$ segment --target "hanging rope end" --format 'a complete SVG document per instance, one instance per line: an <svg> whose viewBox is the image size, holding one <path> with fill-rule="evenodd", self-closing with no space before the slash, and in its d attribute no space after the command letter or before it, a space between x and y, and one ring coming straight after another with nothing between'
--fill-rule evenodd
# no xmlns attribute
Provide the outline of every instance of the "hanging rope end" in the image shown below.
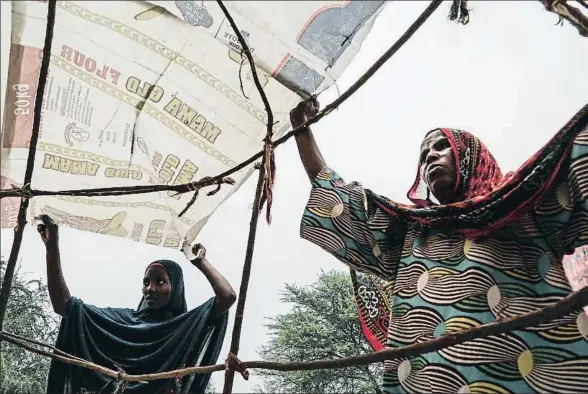
<svg viewBox="0 0 588 394"><path fill-rule="evenodd" d="M457 20L457 23L461 23L463 25L467 25L469 22L469 11L470 11L467 7L468 0L453 0L450 10L449 16L449 20L453 21Z"/></svg>
<svg viewBox="0 0 588 394"><path fill-rule="evenodd" d="M264 184L262 193L259 204L259 209L260 213L266 203L266 220L269 226L272 220L271 211L273 200L273 188L275 181L275 173L276 169L274 147L270 139L269 143L266 140L266 152L265 169Z"/></svg>
<svg viewBox="0 0 588 394"><path fill-rule="evenodd" d="M116 381L114 389L113 394L122 394L126 389L128 385L128 381L126 380L126 376L127 376L124 370L120 366L116 365L115 364L115 368L116 368L118 373L117 374Z"/></svg>
<svg viewBox="0 0 588 394"><path fill-rule="evenodd" d="M191 185L191 187L195 192L193 196L186 206L178 215L178 217L182 217L195 202L199 195L199 191L202 187L206 186L201 184L208 181L212 179L210 177L204 177L199 181ZM223 184L235 185L236 181L232 178L227 176L217 180L212 184L216 184L217 187L213 190L207 193L207 196L212 196L219 192Z"/></svg>
<svg viewBox="0 0 588 394"><path fill-rule="evenodd" d="M233 352L229 352L228 356L225 362L225 366L226 370L240 373L244 380L248 380L250 375L246 368L245 368L243 364L237 357Z"/></svg>

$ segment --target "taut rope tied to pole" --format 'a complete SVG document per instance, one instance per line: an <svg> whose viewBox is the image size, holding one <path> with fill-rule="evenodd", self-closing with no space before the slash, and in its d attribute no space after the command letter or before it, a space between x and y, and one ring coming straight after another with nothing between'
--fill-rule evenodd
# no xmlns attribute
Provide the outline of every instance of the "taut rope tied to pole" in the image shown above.
<svg viewBox="0 0 588 394"><path fill-rule="evenodd" d="M247 380L249 379L249 373L246 368L243 364L237 357L237 356L230 352L229 352L228 356L225 362L226 367L226 371L239 372L244 379Z"/></svg>

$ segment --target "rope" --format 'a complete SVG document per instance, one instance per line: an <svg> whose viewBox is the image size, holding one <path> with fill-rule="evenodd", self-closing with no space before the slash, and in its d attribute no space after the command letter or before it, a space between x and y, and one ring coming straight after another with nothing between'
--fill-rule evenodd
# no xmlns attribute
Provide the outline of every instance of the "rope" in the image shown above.
<svg viewBox="0 0 588 394"><path fill-rule="evenodd" d="M237 37L242 49L241 57L244 53L250 65L254 83L264 105L267 116L266 135L264 139L263 159L262 164L265 168L264 175L264 185L259 204L260 211L267 200L267 222L271 223L271 213L272 191L275 179L275 157L273 152L274 148L272 141L273 134L274 116L269 101L257 74L257 69L250 49L240 30L236 24L230 13L221 0L217 0L218 4Z"/></svg>
<svg viewBox="0 0 588 394"><path fill-rule="evenodd" d="M237 356L230 352L229 353L228 357L225 362L226 368L226 370L229 370L239 372L245 380L249 380L249 373L242 363L237 357Z"/></svg>
<svg viewBox="0 0 588 394"><path fill-rule="evenodd" d="M479 326L470 329L444 335L438 338L424 342L396 348L389 348L379 351L361 355L329 360L321 360L289 363L260 361L249 361L241 362L234 356L229 355L229 359L234 358L235 364L227 365L228 363L210 366L186 368L162 373L137 375L129 375L94 364L63 353L53 353L33 347L25 342L38 343L6 332L0 332L0 339L35 353L77 366L90 369L110 377L119 378L127 382L143 382L161 379L169 379L181 376L217 372L232 368L240 372L246 369L260 369L284 371L291 371L332 369L363 365L403 358L408 358L436 351L478 339L495 336L513 331L536 326L580 310L584 306L588 305L588 287L585 287L546 307L526 314ZM48 348L54 348L49 345L41 345Z"/></svg>
<svg viewBox="0 0 588 394"><path fill-rule="evenodd" d="M467 8L467 4L468 0L453 0L453 2L450 10L449 19L453 21L457 20L461 24L465 25L469 23L469 9Z"/></svg>
<svg viewBox="0 0 588 394"><path fill-rule="evenodd" d="M225 177L216 181L217 188L207 193L207 196L211 196L219 192L221 188L222 184L226 184L233 185L235 184L235 180L230 177ZM201 187L194 187L194 194L190 201L188 202L186 206L178 215L179 218L184 215L190 207L194 204L198 197ZM207 181L211 177L203 177L199 182Z"/></svg>

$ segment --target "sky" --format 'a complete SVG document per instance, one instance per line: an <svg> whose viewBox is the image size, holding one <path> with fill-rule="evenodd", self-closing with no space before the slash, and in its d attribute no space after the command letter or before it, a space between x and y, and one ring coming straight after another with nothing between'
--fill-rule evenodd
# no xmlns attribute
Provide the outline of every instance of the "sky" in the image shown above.
<svg viewBox="0 0 588 394"><path fill-rule="evenodd" d="M555 26L558 16L547 12L538 1L470 2L472 20L466 27L446 20L450 3L443 4L403 48L362 88L336 111L312 127L327 164L348 181L356 180L379 193L406 203L406 193L415 177L420 143L425 133L434 127L450 127L468 130L480 138L495 155L504 172L516 169L545 143L588 101L588 39L581 37L572 25ZM265 325L268 318L287 311L291 308L278 300L286 282L301 285L312 284L320 270L347 269L333 257L299 237L299 223L310 189L293 140L276 149L277 169L271 227L260 219L243 325L239 358L243 360L259 360L257 350L269 339ZM153 259L171 259L180 263L184 271L188 307L195 308L214 294L200 272L186 261L182 253L117 238L61 228L60 238L63 272L72 294L96 306L136 307L140 299L143 269ZM252 177L221 206L199 235L198 241L206 246L208 260L239 290L256 178ZM322 107L352 85L406 29L429 3L416 2L390 2L381 13L357 56L333 87L319 97ZM27 227L21 252L21 271L33 278L46 279L44 245L32 227ZM250 381L235 377L234 393L249 392L261 382L252 369ZM1 230L1 255L7 259L13 239L12 230ZM231 309L229 326L219 361L223 362L229 348L235 308ZM213 383L221 390L224 372L213 374Z"/></svg>

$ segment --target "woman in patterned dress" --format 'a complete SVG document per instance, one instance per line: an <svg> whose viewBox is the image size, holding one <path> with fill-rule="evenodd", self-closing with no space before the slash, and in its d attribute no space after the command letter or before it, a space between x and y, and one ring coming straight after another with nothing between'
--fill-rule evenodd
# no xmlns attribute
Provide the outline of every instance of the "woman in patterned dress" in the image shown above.
<svg viewBox="0 0 588 394"><path fill-rule="evenodd" d="M536 310L563 298L571 291L561 263L563 255L578 252L588 244L588 106L585 106L548 144L517 171L503 176L493 156L477 138L465 131L441 128L428 132L422 144L416 179L407 196L415 205L398 204L365 189L358 182L347 183L326 165L309 128L296 136L300 156L313 187L301 223L301 237L319 246L350 267L364 333L374 348L399 347L430 340L440 336ZM471 341L435 352L386 362L383 385L384 393L477 393L588 392L588 316L579 310L559 319L510 333ZM318 112L318 102L314 98L298 105L290 114L293 128Z"/></svg>

